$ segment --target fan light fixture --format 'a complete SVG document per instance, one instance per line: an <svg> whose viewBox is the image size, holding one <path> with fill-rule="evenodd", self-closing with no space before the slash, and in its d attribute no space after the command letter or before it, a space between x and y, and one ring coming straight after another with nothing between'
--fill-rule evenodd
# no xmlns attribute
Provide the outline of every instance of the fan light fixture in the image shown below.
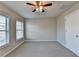
<svg viewBox="0 0 79 59"><path fill-rule="evenodd" d="M38 11L42 12L43 8L41 5L40 7L36 8L36 11Z"/></svg>
<svg viewBox="0 0 79 59"><path fill-rule="evenodd" d="M44 7L52 6L52 3L48 3L48 4L43 3L43 1L36 1L36 4L31 3L27 3L25 4L30 5L36 8L31 12L39 11L40 12L45 12Z"/></svg>

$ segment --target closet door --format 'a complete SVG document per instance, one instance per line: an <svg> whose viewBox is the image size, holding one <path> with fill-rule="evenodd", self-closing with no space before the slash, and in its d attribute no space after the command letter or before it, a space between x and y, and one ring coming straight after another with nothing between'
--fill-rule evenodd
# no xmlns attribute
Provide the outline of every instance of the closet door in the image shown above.
<svg viewBox="0 0 79 59"><path fill-rule="evenodd" d="M65 17L66 21L66 39L67 47L77 54L79 55L79 10L77 10L69 14Z"/></svg>

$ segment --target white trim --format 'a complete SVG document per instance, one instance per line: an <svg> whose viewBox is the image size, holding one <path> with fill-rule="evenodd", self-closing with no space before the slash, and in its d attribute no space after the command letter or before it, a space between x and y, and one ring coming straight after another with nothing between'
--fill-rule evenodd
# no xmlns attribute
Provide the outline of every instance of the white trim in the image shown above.
<svg viewBox="0 0 79 59"><path fill-rule="evenodd" d="M24 40L28 42L29 41L34 41L38 42L45 41L58 41L56 40Z"/></svg>
<svg viewBox="0 0 79 59"><path fill-rule="evenodd" d="M5 57L6 56L17 48L22 44L25 42L23 40L22 42L17 45L18 46L12 47L14 48L10 50L0 57Z"/></svg>
<svg viewBox="0 0 79 59"><path fill-rule="evenodd" d="M66 48L75 54L75 55L79 56L78 54L73 51L64 44L59 41L56 41L59 43L64 47Z"/></svg>
<svg viewBox="0 0 79 59"><path fill-rule="evenodd" d="M64 46L65 47L66 47L65 44L64 44L60 41L57 40L57 42Z"/></svg>

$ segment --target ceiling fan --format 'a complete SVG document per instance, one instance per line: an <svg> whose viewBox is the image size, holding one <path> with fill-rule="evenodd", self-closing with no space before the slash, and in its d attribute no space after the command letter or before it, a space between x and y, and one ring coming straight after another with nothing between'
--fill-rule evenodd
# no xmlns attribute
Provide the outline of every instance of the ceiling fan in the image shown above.
<svg viewBox="0 0 79 59"><path fill-rule="evenodd" d="M25 4L33 6L34 7L36 8L31 12L39 11L42 12L45 12L44 7L52 6L52 3L48 3L46 4L42 1L36 1L35 3L37 4L30 3L28 2Z"/></svg>

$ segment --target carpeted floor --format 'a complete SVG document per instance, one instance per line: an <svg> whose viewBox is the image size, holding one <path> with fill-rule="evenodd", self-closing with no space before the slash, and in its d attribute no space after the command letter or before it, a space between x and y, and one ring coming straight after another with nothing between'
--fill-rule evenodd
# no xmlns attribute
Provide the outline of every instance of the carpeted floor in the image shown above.
<svg viewBox="0 0 79 59"><path fill-rule="evenodd" d="M57 42L26 42L19 47L13 51L13 52L6 56L7 57L78 57L76 55L66 48L62 46L62 45Z"/></svg>

